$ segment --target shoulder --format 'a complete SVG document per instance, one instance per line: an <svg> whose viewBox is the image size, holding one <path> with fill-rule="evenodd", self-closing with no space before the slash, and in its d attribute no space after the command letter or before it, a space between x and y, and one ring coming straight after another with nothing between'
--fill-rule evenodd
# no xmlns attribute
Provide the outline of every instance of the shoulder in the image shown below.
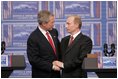
<svg viewBox="0 0 118 79"><path fill-rule="evenodd" d="M67 40L71 37L70 36L71 35L65 36L63 39L62 37L62 41Z"/></svg>
<svg viewBox="0 0 118 79"><path fill-rule="evenodd" d="M82 37L86 39L90 39L90 37L86 35L82 34Z"/></svg>
<svg viewBox="0 0 118 79"><path fill-rule="evenodd" d="M39 30L37 28L32 32L31 32L30 36L29 34L28 40L31 39L35 39L33 38L37 37L38 34L37 34Z"/></svg>
<svg viewBox="0 0 118 79"><path fill-rule="evenodd" d="M92 42L91 38L89 36L82 34L81 39L87 41L91 41Z"/></svg>
<svg viewBox="0 0 118 79"><path fill-rule="evenodd" d="M37 27L33 32L31 32L30 36L35 36L38 31Z"/></svg>

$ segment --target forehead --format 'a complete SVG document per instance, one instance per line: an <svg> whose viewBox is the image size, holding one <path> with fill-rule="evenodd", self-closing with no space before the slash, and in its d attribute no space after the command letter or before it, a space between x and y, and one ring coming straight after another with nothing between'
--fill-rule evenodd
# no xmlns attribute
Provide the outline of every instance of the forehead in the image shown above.
<svg viewBox="0 0 118 79"><path fill-rule="evenodd" d="M50 20L54 20L54 16L50 16L49 19Z"/></svg>
<svg viewBox="0 0 118 79"><path fill-rule="evenodd" d="M67 20L67 22L73 22L74 21L74 17L68 17Z"/></svg>

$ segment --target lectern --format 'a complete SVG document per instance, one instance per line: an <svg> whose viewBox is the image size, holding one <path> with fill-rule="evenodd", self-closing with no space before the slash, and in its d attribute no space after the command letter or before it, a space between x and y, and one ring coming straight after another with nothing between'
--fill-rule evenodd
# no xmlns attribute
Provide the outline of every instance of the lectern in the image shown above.
<svg viewBox="0 0 118 79"><path fill-rule="evenodd" d="M10 64L9 66L5 66L3 67L2 65L1 70L1 78L8 78L13 71L14 70L22 70L26 68L25 58L24 55L11 55L7 57L10 57L10 60L8 60L8 64L9 62Z"/></svg>
<svg viewBox="0 0 118 79"><path fill-rule="evenodd" d="M99 78L117 78L117 68L98 68L98 58L85 58L83 62L82 68L87 72L95 72Z"/></svg>

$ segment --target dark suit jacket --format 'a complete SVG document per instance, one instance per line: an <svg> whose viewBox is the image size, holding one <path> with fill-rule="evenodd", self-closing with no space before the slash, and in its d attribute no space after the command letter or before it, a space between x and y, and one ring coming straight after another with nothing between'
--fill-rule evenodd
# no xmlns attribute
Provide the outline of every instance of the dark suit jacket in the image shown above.
<svg viewBox="0 0 118 79"><path fill-rule="evenodd" d="M32 67L32 77L39 78L47 77L48 78L55 77L59 77L60 75L60 73L56 71L53 71L52 68L52 63L54 60L58 60L59 46L58 33L56 29L54 29L51 31L50 32L51 35L54 41L55 47L56 47L57 55L55 55L53 50L51 46L48 41L38 28L36 30L32 32L28 39L27 44L27 55L30 63Z"/></svg>
<svg viewBox="0 0 118 79"><path fill-rule="evenodd" d="M83 59L88 55L86 54L91 53L92 47L92 42L90 38L86 36L81 33L74 39L74 40L72 44L70 44L72 45L68 47L68 43L70 38L70 36L68 36L62 39L61 44L62 58L62 62L64 62L64 69L62 71L62 77L68 78L72 78L76 77L80 78L81 77L87 77L87 73L82 70L82 65Z"/></svg>

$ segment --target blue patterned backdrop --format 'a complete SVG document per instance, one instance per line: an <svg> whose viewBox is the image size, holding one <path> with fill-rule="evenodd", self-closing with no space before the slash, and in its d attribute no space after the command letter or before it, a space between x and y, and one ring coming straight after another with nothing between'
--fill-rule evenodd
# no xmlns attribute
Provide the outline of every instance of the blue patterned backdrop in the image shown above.
<svg viewBox="0 0 118 79"><path fill-rule="evenodd" d="M115 43L116 46L117 44L117 2L115 1L83 1L85 2L79 1L35 1L2 1L1 10L1 15L2 19L1 24L1 40L6 42L6 49L5 54L17 54L24 55L26 59L26 62L27 66L25 70L16 70L12 73L10 77L31 77L31 67L28 61L26 53L26 45L27 39L30 34L37 26L38 25L37 20L37 15L38 11L43 10L48 10L52 12L55 16L55 25L54 27L58 30L59 34L59 39L63 38L63 37L68 35L65 28L65 23L67 16L74 14L79 15L81 16L83 24L82 25L82 31L83 33L91 38L93 42L93 46L92 53L99 53L103 54L103 47L104 43L107 43L109 45L108 47L110 48L110 44ZM116 52L115 55L114 57L116 57ZM117 53L117 48L116 51Z"/></svg>

